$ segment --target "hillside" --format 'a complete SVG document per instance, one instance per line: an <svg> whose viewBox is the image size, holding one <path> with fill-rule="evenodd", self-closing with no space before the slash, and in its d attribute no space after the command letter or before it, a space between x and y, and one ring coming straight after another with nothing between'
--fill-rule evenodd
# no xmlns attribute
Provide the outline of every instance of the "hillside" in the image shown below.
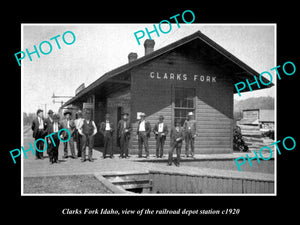
<svg viewBox="0 0 300 225"><path fill-rule="evenodd" d="M254 98L250 98L243 100L235 100L234 103L234 111L236 112L240 112L241 110L248 109L274 109L275 105L275 102L273 97L252 97Z"/></svg>

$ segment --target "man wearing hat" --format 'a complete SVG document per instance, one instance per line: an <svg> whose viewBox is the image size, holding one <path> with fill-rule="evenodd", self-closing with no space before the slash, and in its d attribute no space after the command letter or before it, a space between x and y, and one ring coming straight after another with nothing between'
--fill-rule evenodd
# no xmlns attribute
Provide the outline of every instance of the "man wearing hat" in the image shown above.
<svg viewBox="0 0 300 225"><path fill-rule="evenodd" d="M130 136L131 130L132 130L130 122L129 123L128 118L129 114L125 112L122 113L123 118L118 122L117 131L118 137L120 141L120 158L125 158L129 157L128 154L128 148Z"/></svg>
<svg viewBox="0 0 300 225"><path fill-rule="evenodd" d="M88 156L88 160L93 163L92 152L94 144L94 136L97 132L97 128L94 122L91 117L91 111L87 109L84 112L84 119L82 119L79 123L78 127L78 131L82 137L81 139L82 141L82 149L81 162L85 162L86 160L86 148L88 145L89 149Z"/></svg>
<svg viewBox="0 0 300 225"><path fill-rule="evenodd" d="M188 114L188 118L184 123L183 128L185 132L185 143L186 141L185 151L186 157L189 157L189 145L191 148L191 155L193 158L194 154L194 143L196 135L196 121L194 120L194 116L193 112L189 112Z"/></svg>
<svg viewBox="0 0 300 225"><path fill-rule="evenodd" d="M51 127L52 123L53 125L53 111L50 109L48 112L48 117L46 118L44 122L45 126L45 131L46 129L47 134L49 134L48 132L48 128ZM49 154L50 148L49 150L49 146L47 149L47 153L49 156L49 160L51 163L51 158Z"/></svg>
<svg viewBox="0 0 300 225"><path fill-rule="evenodd" d="M175 122L175 127L173 127L171 128L170 137L170 147L168 159L168 165L172 165L174 148L175 150L176 148L176 154L177 156L174 162L176 166L179 166L180 162L180 157L181 151L182 141L184 137L184 132L181 126L180 121L178 118Z"/></svg>
<svg viewBox="0 0 300 225"><path fill-rule="evenodd" d="M107 114L105 116L105 121L100 124L100 130L104 137L104 145L103 158L106 158L106 154L108 153L110 158L113 158L113 138L114 126L112 122L110 120L110 116L111 115Z"/></svg>
<svg viewBox="0 0 300 225"><path fill-rule="evenodd" d="M140 115L140 119L138 123L137 131L138 141L138 147L139 151L138 156L140 159L142 156L142 146L144 145L146 156L147 159L149 157L148 140L150 137L151 130L151 126L149 122L145 120L146 113L141 113Z"/></svg>
<svg viewBox="0 0 300 225"><path fill-rule="evenodd" d="M75 125L74 120L71 119L72 112L70 110L66 110L64 113L65 118L64 118L62 122L63 126L63 128L68 129L71 135L70 139L68 142L64 142L64 154L63 158L68 158L68 144L69 144L71 152L71 156L73 159L78 157L75 156L74 143L74 137ZM63 138L67 139L68 137L67 138L68 133L66 132L64 132L65 137Z"/></svg>
<svg viewBox="0 0 300 225"><path fill-rule="evenodd" d="M164 118L162 115L158 117L160 118L159 119L158 123L155 124L153 131L155 135L156 143L156 157L158 158L162 158L163 154L164 142L165 144L166 137L168 133L168 125L163 122Z"/></svg>
<svg viewBox="0 0 300 225"><path fill-rule="evenodd" d="M78 129L79 131L79 126L83 121L84 120L82 111L80 109L76 114L76 118L74 122L75 124L75 130L74 141L76 141L77 155L79 157L81 157L82 147L82 136L79 132Z"/></svg>
<svg viewBox="0 0 300 225"><path fill-rule="evenodd" d="M49 135L53 133L55 133L55 134L50 137L47 137L48 146L47 151L47 152L49 156L49 160L51 164L60 162L58 160L58 150L60 142L58 135L59 129L60 131L63 127L61 123L59 121L60 117L58 114L54 114L51 118L52 118L53 122L47 126L47 135ZM51 138L51 137L52 137L52 141Z"/></svg>
<svg viewBox="0 0 300 225"><path fill-rule="evenodd" d="M46 130L47 128L47 127L51 125L53 122L53 111L50 109L48 112L48 118L46 118L44 124L45 122Z"/></svg>
<svg viewBox="0 0 300 225"><path fill-rule="evenodd" d="M37 117L32 121L32 125L31 128L33 131L33 138L35 138L35 140L42 138L44 138L46 135L45 127L46 128L43 117L43 110L39 109L37 111ZM35 150L35 153L36 159L43 159L43 152L42 152ZM42 141L38 141L36 146L39 150L43 150L44 148L44 142Z"/></svg>

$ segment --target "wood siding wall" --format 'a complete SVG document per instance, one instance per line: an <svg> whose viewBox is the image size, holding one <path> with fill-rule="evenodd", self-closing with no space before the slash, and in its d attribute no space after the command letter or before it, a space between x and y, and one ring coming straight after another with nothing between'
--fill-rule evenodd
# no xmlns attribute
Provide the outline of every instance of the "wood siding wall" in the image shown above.
<svg viewBox="0 0 300 225"><path fill-rule="evenodd" d="M169 128L173 125L174 119L174 103L173 99L174 93L174 87L187 87L196 89L196 95L195 100L197 127L198 135L195 141L195 153L227 153L232 152L233 105L233 82L228 71L223 70L219 65L205 59L200 53L194 54L195 50L182 46L147 63L134 69L131 73L131 120L133 123L134 136L132 139L132 146L131 153L137 153L137 140L136 136L137 122L137 112L145 112L147 115L147 119L153 127L158 120L159 115L163 115ZM169 76L172 72L175 76L178 74L186 74L188 80L167 79L163 79L165 72ZM199 77L201 75L213 77L216 77L216 82L200 82ZM155 153L155 140L153 132L149 141L150 150L150 154ZM158 73L161 79L149 77L151 72ZM165 154L169 146L169 135L165 145ZM194 81L194 74L198 76L198 80ZM184 144L181 151L184 152Z"/></svg>
<svg viewBox="0 0 300 225"><path fill-rule="evenodd" d="M272 194L274 193L274 181L269 179L257 179L226 177L221 177L205 175L194 175L175 173L166 172L160 171L150 171L150 179L152 179L152 193L195 193L199 194L204 193L210 194L217 193L248 194L263 194L267 193Z"/></svg>

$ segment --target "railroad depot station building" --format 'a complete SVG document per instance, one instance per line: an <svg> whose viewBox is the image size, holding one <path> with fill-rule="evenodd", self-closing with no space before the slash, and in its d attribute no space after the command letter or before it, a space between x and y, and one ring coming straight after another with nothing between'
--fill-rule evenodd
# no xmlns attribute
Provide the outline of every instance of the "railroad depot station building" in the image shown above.
<svg viewBox="0 0 300 225"><path fill-rule="evenodd" d="M129 53L128 58L128 63L106 73L87 87L80 86L76 91L76 95L64 104L61 108L71 108L75 111L87 107L92 108L93 118L98 127L105 118L105 114L109 113L116 127L123 111L128 112L133 129L131 136L129 150L130 154L137 154L138 148L138 142L136 136L137 125L140 112L144 112L153 129L160 115L164 116L164 121L170 129L176 119L180 119L183 124L188 112L194 112L197 123L197 136L195 140L195 154L224 153L231 153L233 149L233 96L236 91L233 84L246 80L254 81L253 76L260 77L258 73L199 31L196 32L162 48L154 51L155 42L151 40L144 41L145 55L139 58L136 53ZM155 138L152 132L149 142L150 155L155 153ZM99 131L95 137L95 148L103 146L103 138ZM119 152L118 142L114 131L114 153ZM165 154L169 148L169 134L165 144ZM257 90L257 85L252 85L253 90ZM265 84L270 81L262 77Z"/></svg>

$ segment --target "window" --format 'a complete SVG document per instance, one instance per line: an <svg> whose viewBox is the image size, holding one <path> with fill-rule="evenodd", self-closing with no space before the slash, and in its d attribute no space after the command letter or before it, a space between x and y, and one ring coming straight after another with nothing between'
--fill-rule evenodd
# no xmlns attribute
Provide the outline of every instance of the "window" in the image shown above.
<svg viewBox="0 0 300 225"><path fill-rule="evenodd" d="M178 119L181 121L181 125L183 125L183 124L186 119L189 112L191 112L195 113L195 89L193 88L183 88L175 87L175 96L174 113L175 117L174 124L177 119Z"/></svg>

